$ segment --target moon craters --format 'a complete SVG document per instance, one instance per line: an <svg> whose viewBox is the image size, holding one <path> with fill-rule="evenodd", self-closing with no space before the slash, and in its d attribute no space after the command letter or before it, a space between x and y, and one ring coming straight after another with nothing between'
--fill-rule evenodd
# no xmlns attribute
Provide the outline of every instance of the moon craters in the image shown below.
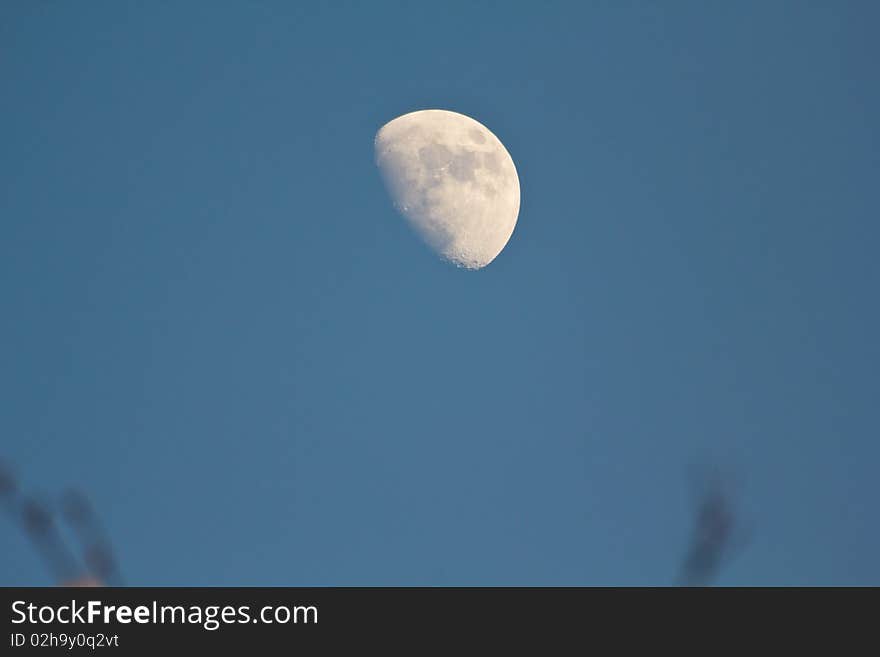
<svg viewBox="0 0 880 657"><path fill-rule="evenodd" d="M520 201L519 181L512 159L500 141L487 129L473 119L457 113L440 110L425 110L401 116L382 127L377 134L375 142L376 161L394 204L425 242L441 256L460 267L477 270L490 263L507 244L517 220Z"/></svg>

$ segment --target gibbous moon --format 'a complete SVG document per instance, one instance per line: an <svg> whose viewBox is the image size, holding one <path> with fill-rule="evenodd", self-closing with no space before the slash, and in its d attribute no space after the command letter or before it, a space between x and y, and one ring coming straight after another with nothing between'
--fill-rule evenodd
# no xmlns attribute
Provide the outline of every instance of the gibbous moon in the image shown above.
<svg viewBox="0 0 880 657"><path fill-rule="evenodd" d="M443 110L424 110L405 114L384 125L377 133L374 144L376 161L394 205L427 244L442 257L460 267L476 270L486 266L502 251L512 234L517 220L520 203L520 187L515 165L501 141L482 124L462 114Z"/></svg>

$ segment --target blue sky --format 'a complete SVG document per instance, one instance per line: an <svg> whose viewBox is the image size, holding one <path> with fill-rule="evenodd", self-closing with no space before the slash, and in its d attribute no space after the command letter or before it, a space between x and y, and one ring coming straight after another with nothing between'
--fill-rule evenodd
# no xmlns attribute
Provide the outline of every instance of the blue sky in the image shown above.
<svg viewBox="0 0 880 657"><path fill-rule="evenodd" d="M878 401L878 157L877 4L869 2L531 2L507 3L63 2L0 3L0 458L13 465L25 489L50 499L68 484L86 489L113 537L127 582L139 585L630 585L672 583L687 545L692 509L684 473L691 462L719 463L743 477L741 504L753 540L721 573L718 584L880 584ZM516 231L502 254L481 272L460 271L438 260L395 214L372 159L375 131L400 113L427 108L449 109L477 118L504 142L518 168L523 199ZM7 522L0 526L0 584L51 583L23 537Z"/></svg>

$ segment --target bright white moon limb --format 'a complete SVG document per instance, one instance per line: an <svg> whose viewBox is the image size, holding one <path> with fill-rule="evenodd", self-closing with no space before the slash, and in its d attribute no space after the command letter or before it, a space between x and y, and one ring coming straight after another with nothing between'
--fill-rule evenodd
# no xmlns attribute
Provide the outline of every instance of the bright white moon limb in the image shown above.
<svg viewBox="0 0 880 657"><path fill-rule="evenodd" d="M517 220L520 203L520 190L517 172L512 159L500 140L482 124L462 114L443 110L422 110L403 115L389 122L378 131L374 144L376 161L395 206L427 244L442 257L461 267L479 270L494 260L510 239Z"/></svg>

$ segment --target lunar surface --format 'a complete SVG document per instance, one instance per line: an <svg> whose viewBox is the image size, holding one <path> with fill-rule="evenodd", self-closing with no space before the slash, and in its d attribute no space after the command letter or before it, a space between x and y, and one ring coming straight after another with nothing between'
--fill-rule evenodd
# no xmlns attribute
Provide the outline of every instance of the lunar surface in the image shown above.
<svg viewBox="0 0 880 657"><path fill-rule="evenodd" d="M443 258L460 267L478 270L493 261L509 241L517 220L520 203L520 190L517 172L511 157L499 139L482 124L464 115L444 110L424 110L403 115L389 122L378 131L374 142L376 161L394 205L426 243Z"/></svg>

